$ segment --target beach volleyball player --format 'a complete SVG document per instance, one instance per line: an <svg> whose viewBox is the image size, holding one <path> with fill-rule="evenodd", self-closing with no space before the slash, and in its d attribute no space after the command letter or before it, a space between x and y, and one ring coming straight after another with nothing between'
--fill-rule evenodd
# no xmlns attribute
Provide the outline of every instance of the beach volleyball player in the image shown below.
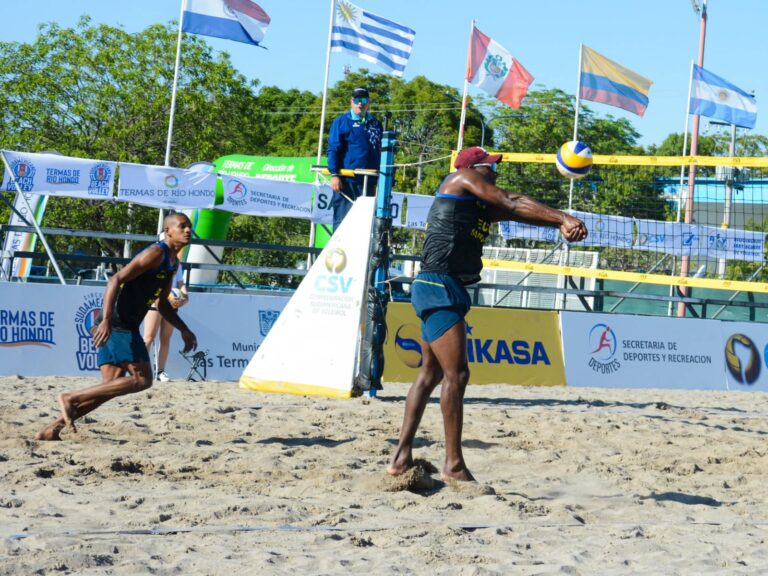
<svg viewBox="0 0 768 576"><path fill-rule="evenodd" d="M421 321L421 335L422 363L419 375L407 394L404 418L398 444L386 472L398 476L413 467L413 441L429 397L436 386L442 380L440 403L443 417L446 452L442 478L466 481L474 480L464 461L461 446L464 392L469 379L465 317L471 306L470 296L464 286L479 282L482 265L482 249L493 222L511 220L558 228L567 241L580 241L587 237L587 228L581 220L540 203L523 194L506 191L496 186L496 168L502 158L501 154L490 155L485 149L476 146L461 150L454 163L457 171L445 177L440 185L428 215L421 270L411 287L412 304Z"/></svg>
<svg viewBox="0 0 768 576"><path fill-rule="evenodd" d="M177 253L190 242L192 226L188 217L181 213L172 213L164 219L164 239L153 244L134 257L127 265L110 278L105 289L102 310L92 332L93 341L98 350L98 359L103 383L79 391L62 393L57 397L61 416L36 434L36 440L60 440L60 433L67 424L75 431L75 420L84 416L112 398L148 389L152 385L153 377L148 352L138 328L150 307L157 300L159 313L181 332L186 352L196 349L196 338L168 301L172 281L179 265Z"/></svg>

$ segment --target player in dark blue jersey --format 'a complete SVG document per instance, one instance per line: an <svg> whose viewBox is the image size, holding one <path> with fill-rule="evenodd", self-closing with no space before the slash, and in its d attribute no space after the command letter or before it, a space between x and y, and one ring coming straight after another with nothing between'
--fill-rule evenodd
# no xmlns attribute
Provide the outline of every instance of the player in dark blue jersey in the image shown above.
<svg viewBox="0 0 768 576"><path fill-rule="evenodd" d="M582 221L563 212L549 207L523 194L508 192L496 186L496 164L502 160L502 154L492 155L479 146L461 150L455 161L456 171L443 179L428 215L421 270L411 287L412 304L422 323L422 366L418 376L407 395L404 418L398 445L387 469L390 475L401 475L413 466L412 445L418 426L432 391L442 379L441 406L444 421L446 456L441 477L462 481L474 480L464 461L461 446L463 419L463 397L469 377L466 330L464 319L470 308L471 300L464 286L479 281L482 267L482 249L493 222L511 220L558 228L567 241L579 241L587 238L587 229Z"/></svg>
<svg viewBox="0 0 768 576"><path fill-rule="evenodd" d="M190 242L192 226L188 217L181 213L172 213L164 219L164 240L156 243L141 252L122 269L111 277L105 289L102 311L92 332L94 344L98 349L98 359L103 383L79 391L62 393L57 398L62 415L35 435L37 440L60 440L60 433L67 424L76 432L75 421L112 398L149 389L152 384L153 377L147 349L139 330L142 320L153 303L157 300L159 313L181 332L186 353L197 347L196 338L168 301L168 294L179 263L176 254Z"/></svg>

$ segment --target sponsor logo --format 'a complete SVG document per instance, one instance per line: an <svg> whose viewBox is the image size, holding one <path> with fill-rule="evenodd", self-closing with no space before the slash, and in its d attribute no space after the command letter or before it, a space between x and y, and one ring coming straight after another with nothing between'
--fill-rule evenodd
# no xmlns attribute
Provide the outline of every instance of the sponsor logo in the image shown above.
<svg viewBox="0 0 768 576"><path fill-rule="evenodd" d="M260 332L263 337L266 337L269 332L279 316L280 312L275 310L259 310L259 326Z"/></svg>
<svg viewBox="0 0 768 576"><path fill-rule="evenodd" d="M588 362L589 367L594 371L601 374L610 374L620 369L621 365L616 357L617 347L617 338L615 332L608 325L601 323L597 323L591 328L588 336L589 348L590 352Z"/></svg>
<svg viewBox="0 0 768 576"><path fill-rule="evenodd" d="M80 169L58 168L49 167L45 169L46 183L54 185L78 185L80 182Z"/></svg>
<svg viewBox="0 0 768 576"><path fill-rule="evenodd" d="M741 334L734 334L727 339L725 349L725 360L727 369L736 381L742 384L753 385L760 375L761 363L757 347L751 339L745 335Z"/></svg>
<svg viewBox="0 0 768 576"><path fill-rule="evenodd" d="M421 367L423 360L420 341L420 331L418 327L412 324L402 324L395 333L395 348L398 358L407 366L414 369Z"/></svg>
<svg viewBox="0 0 768 576"><path fill-rule="evenodd" d="M247 201L248 189L245 184L235 179L230 179L227 184L226 195L226 202L231 205L238 207L246 205Z"/></svg>
<svg viewBox="0 0 768 576"><path fill-rule="evenodd" d="M11 170L14 176L15 181L22 192L28 192L32 191L34 184L34 178L36 171L34 164L24 159L16 159L11 164ZM10 178L7 185L7 191L16 191L16 187Z"/></svg>
<svg viewBox="0 0 768 576"><path fill-rule="evenodd" d="M326 255L324 261L326 269L331 273L338 274L344 270L347 264L347 256L345 252L342 248L336 247L337 248L330 249Z"/></svg>
<svg viewBox="0 0 768 576"><path fill-rule="evenodd" d="M467 359L470 364L475 364L552 365L544 344L542 341L510 340L472 337L473 327L467 323ZM412 324L404 324L396 330L395 347L398 358L407 366L411 368L419 368L423 362L420 339L420 330Z"/></svg>
<svg viewBox="0 0 768 576"><path fill-rule="evenodd" d="M93 343L91 332L95 325L97 317L100 315L103 304L103 295L100 293L92 293L85 295L82 302L75 312L74 322L77 335L76 340L77 346L75 351L78 368L83 371L98 371L97 350Z"/></svg>
<svg viewBox="0 0 768 576"><path fill-rule="evenodd" d="M89 185L88 190L89 194L104 196L110 196L111 194L110 184L111 176L111 169L109 165L102 163L98 163L91 168L89 175Z"/></svg>
<svg viewBox="0 0 768 576"><path fill-rule="evenodd" d="M725 250L727 246L727 238L725 234L720 234L719 232L708 236L708 247L718 250Z"/></svg>
<svg viewBox="0 0 768 576"><path fill-rule="evenodd" d="M179 186L179 180L175 174L170 174L164 177L164 184L166 188L175 188Z"/></svg>
<svg viewBox="0 0 768 576"><path fill-rule="evenodd" d="M37 346L50 348L55 345L54 337L55 319L55 312L46 310L22 309L13 310L0 308L0 347Z"/></svg>

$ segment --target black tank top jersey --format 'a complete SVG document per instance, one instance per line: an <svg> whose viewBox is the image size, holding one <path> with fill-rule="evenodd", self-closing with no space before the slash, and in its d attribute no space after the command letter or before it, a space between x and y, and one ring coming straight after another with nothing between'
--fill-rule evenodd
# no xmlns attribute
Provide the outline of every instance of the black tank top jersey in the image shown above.
<svg viewBox="0 0 768 576"><path fill-rule="evenodd" d="M490 221L486 214L486 204L473 195L461 196L443 194L438 192L428 214L425 242L424 241L422 271L448 274L456 278L463 284L471 284L479 281L482 267L482 249L490 230Z"/></svg>
<svg viewBox="0 0 768 576"><path fill-rule="evenodd" d="M163 259L161 264L158 268L148 271L134 279L123 284L118 295L114 313L112 317L112 327L133 330L139 327L148 310L153 304L169 281L175 274L179 263L171 264L170 249L162 240L148 247L159 245L163 251Z"/></svg>

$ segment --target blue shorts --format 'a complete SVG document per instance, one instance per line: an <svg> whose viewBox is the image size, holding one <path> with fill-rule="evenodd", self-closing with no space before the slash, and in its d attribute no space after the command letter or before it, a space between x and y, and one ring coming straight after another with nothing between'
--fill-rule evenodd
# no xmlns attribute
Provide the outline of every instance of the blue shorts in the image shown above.
<svg viewBox="0 0 768 576"><path fill-rule="evenodd" d="M457 323L463 321L471 306L471 300L467 291L461 283L453 277L448 275L430 272L421 272L413 282L411 288L411 301L417 315L422 320L422 339L427 342L433 342L439 338L448 330Z"/></svg>
<svg viewBox="0 0 768 576"><path fill-rule="evenodd" d="M113 328L109 339L103 346L98 348L98 365L101 366L105 364L115 365L119 366L128 363L138 363L142 361L149 362L149 355L145 344L141 335L137 329L133 330L126 330Z"/></svg>

